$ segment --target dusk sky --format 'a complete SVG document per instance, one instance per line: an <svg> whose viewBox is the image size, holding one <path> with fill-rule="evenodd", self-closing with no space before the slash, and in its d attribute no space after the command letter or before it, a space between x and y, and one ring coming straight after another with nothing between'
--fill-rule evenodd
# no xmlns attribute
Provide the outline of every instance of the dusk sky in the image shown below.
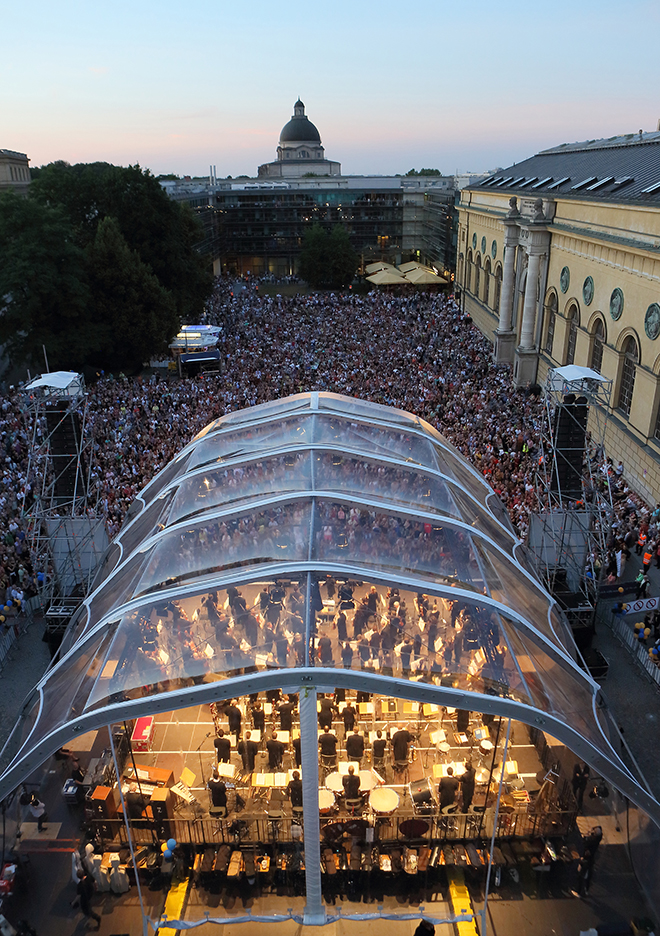
<svg viewBox="0 0 660 936"><path fill-rule="evenodd" d="M236 2L124 0L103 4L89 0L34 0L30 5L3 3L0 37L0 147L27 153L34 167L60 158L72 163L101 160L123 165L138 163L156 173L203 174L215 163L218 176L256 173L257 165L275 159L279 133L300 94L310 119L318 126L327 157L341 162L344 174L389 174L427 166L449 172L504 167L551 145L657 128L660 108L657 38L660 33L659 0L631 0L625 5L607 0L561 0L540 4L516 0L456 2L334 2L321 5L295 0Z"/></svg>

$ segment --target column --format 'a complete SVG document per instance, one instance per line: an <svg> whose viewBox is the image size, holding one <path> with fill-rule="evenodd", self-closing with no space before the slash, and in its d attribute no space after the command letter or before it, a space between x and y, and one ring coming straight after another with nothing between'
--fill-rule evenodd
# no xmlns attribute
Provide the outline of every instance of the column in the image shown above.
<svg viewBox="0 0 660 936"><path fill-rule="evenodd" d="M521 336L519 348L524 351L532 350L534 346L536 311L538 298L537 293L541 256L535 252L530 251L525 291L522 318Z"/></svg>
<svg viewBox="0 0 660 936"><path fill-rule="evenodd" d="M499 309L499 322L495 333L494 362L498 364L511 364L514 358L515 340L515 335L512 329L514 285L515 281L516 250L519 240L520 231L519 222L520 216L517 206L517 201L514 196L510 201L510 209L504 221L505 236L504 241L503 269Z"/></svg>
<svg viewBox="0 0 660 936"><path fill-rule="evenodd" d="M320 821L318 801L319 778L317 694L315 688L301 688L299 698L303 800L304 846L306 889L306 902L304 916L306 925L324 925L326 917L322 896L320 854Z"/></svg>
<svg viewBox="0 0 660 936"><path fill-rule="evenodd" d="M511 332L512 316L512 308L515 272L515 248L518 242L518 227L515 222L507 220L505 224L505 245L501 292L499 310L499 321L498 332L507 333Z"/></svg>

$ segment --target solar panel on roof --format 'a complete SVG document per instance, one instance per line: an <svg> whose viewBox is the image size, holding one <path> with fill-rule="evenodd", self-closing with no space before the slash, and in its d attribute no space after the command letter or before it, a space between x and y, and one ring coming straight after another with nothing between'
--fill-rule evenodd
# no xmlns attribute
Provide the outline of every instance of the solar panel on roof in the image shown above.
<svg viewBox="0 0 660 936"><path fill-rule="evenodd" d="M571 191L580 189L592 182L598 178L595 176L591 176L577 183L571 187Z"/></svg>
<svg viewBox="0 0 660 936"><path fill-rule="evenodd" d="M625 176L618 179L614 179L613 186L621 186L635 180L632 176Z"/></svg>
<svg viewBox="0 0 660 936"><path fill-rule="evenodd" d="M532 188L535 189L539 188L543 186L547 183L552 180L552 176L543 179L533 185Z"/></svg>
<svg viewBox="0 0 660 936"><path fill-rule="evenodd" d="M647 187L642 190L642 193L650 193L660 189L660 181Z"/></svg>
<svg viewBox="0 0 660 936"><path fill-rule="evenodd" d="M520 188L523 188L529 185L533 182L539 178L536 176L534 176L524 182L520 185Z"/></svg>
<svg viewBox="0 0 660 936"><path fill-rule="evenodd" d="M515 179L506 186L509 187L513 187L517 185L525 179L525 176L522 176Z"/></svg>
<svg viewBox="0 0 660 936"><path fill-rule="evenodd" d="M503 178L500 182L497 183L498 188L499 187L509 182L514 178L512 177L507 177Z"/></svg>
<svg viewBox="0 0 660 936"><path fill-rule="evenodd" d="M563 177L558 180L549 186L549 190L556 189L564 183L570 180L571 177Z"/></svg>
<svg viewBox="0 0 660 936"><path fill-rule="evenodd" d="M586 191L593 191L612 181L614 177L608 176L602 179L598 180L592 184L587 187Z"/></svg>

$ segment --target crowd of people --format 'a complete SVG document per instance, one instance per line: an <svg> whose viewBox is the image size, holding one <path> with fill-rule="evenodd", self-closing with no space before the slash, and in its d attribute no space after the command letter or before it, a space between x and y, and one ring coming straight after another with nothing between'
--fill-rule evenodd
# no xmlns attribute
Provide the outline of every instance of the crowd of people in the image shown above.
<svg viewBox="0 0 660 936"><path fill-rule="evenodd" d="M435 293L394 294L311 293L292 296L264 295L258 280L218 279L205 314L206 323L220 325L221 376L165 380L156 376L131 378L103 375L88 387L88 429L93 441L92 493L105 517L110 538L118 532L135 494L202 428L225 413L299 392L317 390L333 391L414 412L436 427L484 476L503 501L516 531L524 540L531 511L536 508L535 476L542 450L543 401L527 388L515 388L508 370L493 365L490 344L462 311L453 297ZM27 544L23 505L30 502L37 479L27 476L31 429L23 417L21 388L9 388L0 398L0 442L5 454L0 483L0 589L14 587L30 595L38 586ZM610 551L604 558L609 576L622 577L627 552L638 544L658 562L660 543L660 506L653 512L626 484L622 467L603 459L603 483L612 486L615 513ZM364 467L363 488L375 482ZM333 465L324 463L321 470L332 474ZM407 480L401 475L395 482L405 487Z"/></svg>

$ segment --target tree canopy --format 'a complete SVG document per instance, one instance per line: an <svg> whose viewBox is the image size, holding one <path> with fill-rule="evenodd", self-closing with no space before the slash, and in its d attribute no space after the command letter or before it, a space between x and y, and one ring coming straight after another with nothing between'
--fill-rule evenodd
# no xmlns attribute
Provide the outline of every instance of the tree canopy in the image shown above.
<svg viewBox="0 0 660 936"><path fill-rule="evenodd" d="M421 168L419 171L413 168L406 173L406 177L431 176L441 176L442 172L438 169L426 168Z"/></svg>
<svg viewBox="0 0 660 936"><path fill-rule="evenodd" d="M203 236L191 209L170 200L155 177L137 166L122 168L103 163L74 165L58 162L36 171L27 200L9 193L0 199L0 296L4 297L0 326L0 340L6 345L13 363L38 363L45 345L51 366L66 368L97 367L135 369L149 356L164 351L182 319L198 318L213 283L209 261L194 249Z"/></svg>
<svg viewBox="0 0 660 936"><path fill-rule="evenodd" d="M358 264L358 256L351 244L349 236L345 228L336 224L329 233L319 224L314 224L304 235L299 262L299 274L312 288L328 288L337 289L349 285L353 280Z"/></svg>

